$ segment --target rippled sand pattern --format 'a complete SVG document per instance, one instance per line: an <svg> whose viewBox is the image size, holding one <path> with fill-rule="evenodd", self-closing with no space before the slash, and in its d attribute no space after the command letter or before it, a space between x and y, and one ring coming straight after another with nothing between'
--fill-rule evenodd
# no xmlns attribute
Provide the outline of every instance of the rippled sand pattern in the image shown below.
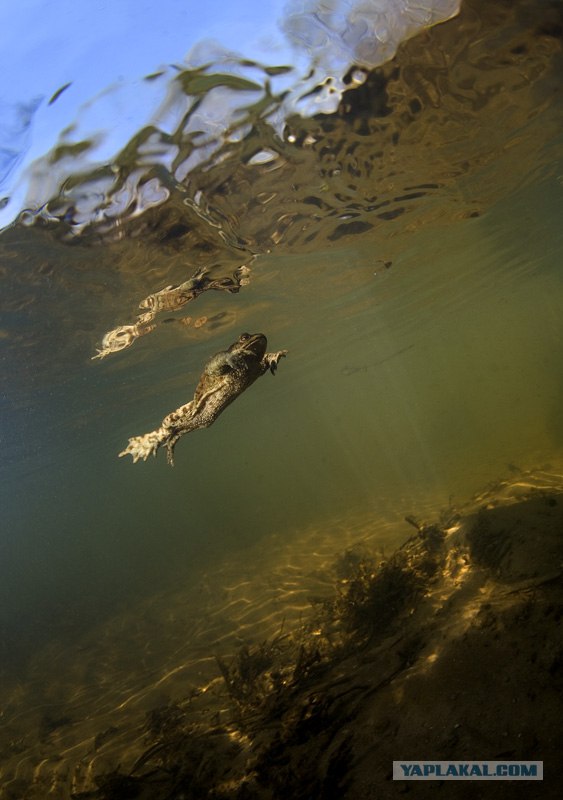
<svg viewBox="0 0 563 800"><path fill-rule="evenodd" d="M404 520L378 522L361 516L333 521L330 525L270 537L218 564L195 584L177 585L174 590L147 599L73 643L54 642L36 657L25 678L4 690L0 744L3 800L36 800L50 796L67 799L70 793L92 789L94 776L118 769L131 769L146 748L145 727L147 712L171 703L190 701L207 719L213 710L217 720L230 717L229 701L215 657L227 657L243 645L253 645L286 633L297 634L311 618L311 602L334 595L336 556L348 550L374 553L392 550L413 531ZM545 472L523 473L487 489L462 508L462 515L469 518L479 510L515 505L533 493L547 496L563 484L561 475Z"/></svg>
<svg viewBox="0 0 563 800"><path fill-rule="evenodd" d="M393 548L406 536L409 526L403 521L374 523L360 514L355 518L344 518L322 527L310 527L294 533L273 535L219 563L194 585L185 584L128 609L71 645L55 641L38 655L19 684L6 688L3 704L0 752L3 758L1 798L20 798L18 792L33 777L34 789L26 798L45 798L47 791L66 798L69 788L75 791L90 786L91 775L112 770L119 764L132 764L144 749L142 727L147 712L170 701L196 695L207 711L211 706L221 713L227 700L215 655L228 655L245 643L253 644L287 631L295 631L311 613L311 599L331 596L334 584L333 564L338 553L350 547Z"/></svg>

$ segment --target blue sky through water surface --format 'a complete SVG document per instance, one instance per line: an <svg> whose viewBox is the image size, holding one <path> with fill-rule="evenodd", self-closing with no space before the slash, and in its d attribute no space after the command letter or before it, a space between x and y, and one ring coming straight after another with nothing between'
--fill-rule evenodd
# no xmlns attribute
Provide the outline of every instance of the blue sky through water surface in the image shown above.
<svg viewBox="0 0 563 800"><path fill-rule="evenodd" d="M80 120L76 139L96 138L96 163L110 163L113 155L158 112L166 91L161 83L142 80L148 75L163 68L174 74L172 65L198 66L231 54L271 66L293 66L291 73L274 78L275 91L294 86L299 97L327 77L335 79L331 91L315 95L297 109L306 114L321 108L329 111L336 107L340 77L353 62L372 66L391 58L398 42L424 27L457 13L460 0L239 0L235 4L226 0L119 0L59 1L54 5L43 0L3 0L0 33L0 229L11 222L26 203L30 165L56 145L61 132Z"/></svg>

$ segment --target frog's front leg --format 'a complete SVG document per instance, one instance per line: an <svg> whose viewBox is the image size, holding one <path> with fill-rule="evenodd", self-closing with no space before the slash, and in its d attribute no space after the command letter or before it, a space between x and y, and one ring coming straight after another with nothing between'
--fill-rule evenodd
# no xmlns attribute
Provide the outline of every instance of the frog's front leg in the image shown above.
<svg viewBox="0 0 563 800"><path fill-rule="evenodd" d="M262 363L264 367L264 372L269 368L271 372L274 376L277 369L278 363L281 358L286 356L288 352L287 350L282 350L274 353L267 353L264 355Z"/></svg>

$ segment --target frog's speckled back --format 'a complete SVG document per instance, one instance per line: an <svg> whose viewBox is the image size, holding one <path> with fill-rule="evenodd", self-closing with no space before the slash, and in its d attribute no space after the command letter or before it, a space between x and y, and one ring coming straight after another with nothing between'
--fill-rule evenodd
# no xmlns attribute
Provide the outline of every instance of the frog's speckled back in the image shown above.
<svg viewBox="0 0 563 800"><path fill-rule="evenodd" d="M244 333L229 348L214 355L208 362L200 378L192 400L166 416L158 429L130 439L128 445L118 456L132 455L134 464L140 459L145 460L151 455L155 455L160 446L166 445L168 464L173 465L173 451L176 443L181 436L194 430L210 426L225 409L229 405L259 377L269 369L274 375L279 360L287 354L286 350L266 354L267 339L263 333L252 334Z"/></svg>

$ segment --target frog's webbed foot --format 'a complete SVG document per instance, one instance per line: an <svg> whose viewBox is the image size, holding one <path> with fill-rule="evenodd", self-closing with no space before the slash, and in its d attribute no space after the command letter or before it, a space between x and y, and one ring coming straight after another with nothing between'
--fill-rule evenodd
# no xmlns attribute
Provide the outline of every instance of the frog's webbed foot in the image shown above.
<svg viewBox="0 0 563 800"><path fill-rule="evenodd" d="M131 346L136 339L153 331L156 326L151 324L155 317L155 313L150 312L138 315L137 320L135 324L120 326L106 333L103 338L101 349L97 349L96 355L92 356L92 359L102 359L113 353L118 352Z"/></svg>
<svg viewBox="0 0 563 800"><path fill-rule="evenodd" d="M272 374L275 375L277 369L278 363L281 358L286 356L288 352L287 350L283 350L273 353L266 353L264 357L264 361L267 369L269 368Z"/></svg>
<svg viewBox="0 0 563 800"><path fill-rule="evenodd" d="M153 431L143 435L130 438L128 445L123 451L119 453L119 457L131 455L134 463L140 460L146 461L149 456L155 456L159 446L163 442L157 431Z"/></svg>

